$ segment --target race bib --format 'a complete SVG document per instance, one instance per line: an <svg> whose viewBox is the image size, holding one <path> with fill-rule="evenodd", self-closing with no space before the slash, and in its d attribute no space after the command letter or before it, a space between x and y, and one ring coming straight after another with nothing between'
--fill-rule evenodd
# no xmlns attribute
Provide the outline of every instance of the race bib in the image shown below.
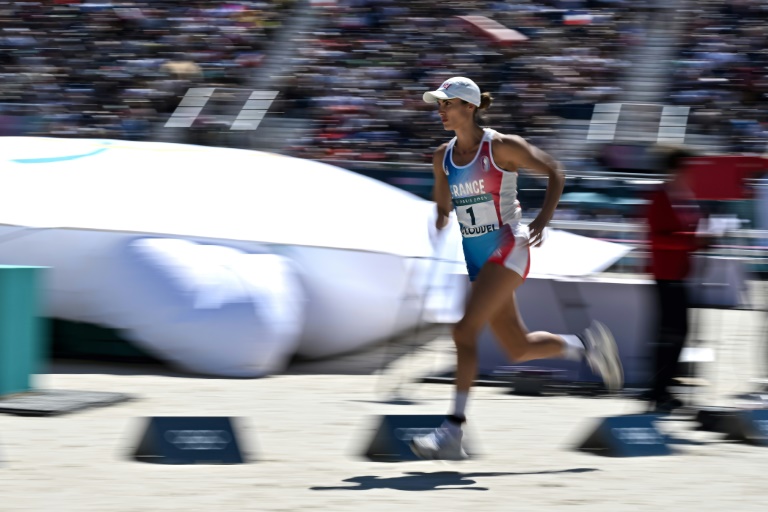
<svg viewBox="0 0 768 512"><path fill-rule="evenodd" d="M499 224L498 217L491 193L482 195L460 198L454 198L454 204L457 214L457 218L460 224L462 236L467 237L473 237L482 235L499 229Z"/></svg>

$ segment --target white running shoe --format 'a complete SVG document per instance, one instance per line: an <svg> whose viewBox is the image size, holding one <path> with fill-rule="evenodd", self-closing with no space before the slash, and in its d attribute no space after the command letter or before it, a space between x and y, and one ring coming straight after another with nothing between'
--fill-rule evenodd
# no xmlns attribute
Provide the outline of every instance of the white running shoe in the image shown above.
<svg viewBox="0 0 768 512"><path fill-rule="evenodd" d="M581 337L585 344L586 354L586 360L594 372L601 376L607 389L611 392L617 392L623 388L624 380L623 369L615 341L609 329L602 322L595 321L583 332Z"/></svg>
<svg viewBox="0 0 768 512"><path fill-rule="evenodd" d="M466 460L468 456L462 445L463 431L440 427L427 434L416 436L411 440L410 446L415 455L426 460Z"/></svg>

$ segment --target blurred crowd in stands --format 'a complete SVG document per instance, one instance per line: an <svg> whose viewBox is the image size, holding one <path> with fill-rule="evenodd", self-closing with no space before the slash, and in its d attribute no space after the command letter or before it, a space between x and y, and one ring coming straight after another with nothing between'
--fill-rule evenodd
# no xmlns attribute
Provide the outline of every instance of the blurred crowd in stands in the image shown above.
<svg viewBox="0 0 768 512"><path fill-rule="evenodd" d="M0 1L0 135L47 135L73 137L105 137L136 140L167 140L164 124L190 87L249 88L264 72L276 39L281 36L279 58L289 55L290 70L279 81L261 81L280 92L268 115L297 122L296 136L282 139L274 150L312 159L427 163L435 145L445 137L433 106L422 103L421 94L453 75L468 75L496 99L485 120L497 130L516 133L547 149L557 142L557 127L565 112L620 98L629 55L643 44L648 25L659 14L653 3L622 0L411 0L261 0L257 1L141 0L62 0ZM691 107L689 132L725 136L730 151L763 151L766 143L764 124L768 117L765 95L768 91L767 5L764 0L701 1L687 7L689 23L684 33L667 102ZM225 122L200 130L207 117L201 116L191 131L175 131L173 141L227 145L228 138L214 135L229 129ZM507 29L502 38L461 17L484 16ZM294 34L293 20L309 16L313 22ZM267 126L256 135L269 137Z"/></svg>
<svg viewBox="0 0 768 512"><path fill-rule="evenodd" d="M632 12L620 3L586 2L557 2L433 1L351 0L342 12L326 10L323 22L312 41L301 49L304 60L287 93L292 102L286 107L288 116L309 116L314 122L312 134L290 149L296 154L312 158L429 162L436 142L445 138L434 106L422 103L421 92L437 88L447 78L457 75L470 77L495 98L485 120L497 130L520 134L545 147L557 126L558 109L565 105L612 100L619 90L619 80L625 64L621 55L634 45L641 29L633 20ZM503 40L496 40L459 17L469 15L487 17L509 29ZM581 8L576 11L561 8L569 5Z"/></svg>
<svg viewBox="0 0 768 512"><path fill-rule="evenodd" d="M690 16L679 57L675 64L673 85L670 94L669 103L691 106L688 133L724 137L728 152L764 154L768 141L766 126L768 119L768 23L768 3L761 0L734 0L726 2L709 0L696 2L694 15Z"/></svg>
<svg viewBox="0 0 768 512"><path fill-rule="evenodd" d="M307 136L282 149L301 157L427 162L439 130L434 108L421 102L421 91L439 86L442 80L456 74L468 75L496 97L487 119L492 126L543 141L555 130L558 106L573 103L592 103L615 97L623 65L622 56L642 32L623 2L554 0L529 2L451 1L340 0L333 2L278 0L218 2L145 0L89 2L54 1L0 2L0 41L4 87L0 93L0 133L151 140L190 87L243 87L259 72L266 46L296 9L312 9L313 30L293 41L298 68L280 87L281 94L273 110L283 116L306 120ZM518 39L498 43L457 17L462 15L485 15L511 29Z"/></svg>
<svg viewBox="0 0 768 512"><path fill-rule="evenodd" d="M216 2L193 0L107 0L97 1L39 0L35 1L0 1L0 135L46 135L70 137L105 137L136 140L152 140L158 123L164 123L188 88L194 86L237 86L246 82L263 57L265 47L290 11L293 0L275 0Z"/></svg>

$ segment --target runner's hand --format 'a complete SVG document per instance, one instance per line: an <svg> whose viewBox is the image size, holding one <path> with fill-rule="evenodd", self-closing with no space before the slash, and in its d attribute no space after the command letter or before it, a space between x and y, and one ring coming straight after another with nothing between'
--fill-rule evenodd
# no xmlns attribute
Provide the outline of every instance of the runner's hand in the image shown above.
<svg viewBox="0 0 768 512"><path fill-rule="evenodd" d="M537 217L528 225L529 233L529 238L528 245L534 247L539 247L544 241L544 231L546 227L547 222Z"/></svg>
<svg viewBox="0 0 768 512"><path fill-rule="evenodd" d="M438 214L438 218L435 223L431 223L428 230L430 243L433 249L435 249L442 244L443 240L448 234L446 228L450 222L450 217L442 217L442 220Z"/></svg>

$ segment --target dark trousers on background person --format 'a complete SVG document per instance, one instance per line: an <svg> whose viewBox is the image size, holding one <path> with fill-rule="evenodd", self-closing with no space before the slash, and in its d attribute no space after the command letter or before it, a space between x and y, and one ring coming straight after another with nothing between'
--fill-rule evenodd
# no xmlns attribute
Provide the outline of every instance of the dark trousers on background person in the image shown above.
<svg viewBox="0 0 768 512"><path fill-rule="evenodd" d="M672 397L667 389L676 375L679 359L689 331L689 323L688 314L690 303L686 282L674 280L656 280L656 285L658 312L658 327L655 347L654 370L649 398L656 402L665 401Z"/></svg>

